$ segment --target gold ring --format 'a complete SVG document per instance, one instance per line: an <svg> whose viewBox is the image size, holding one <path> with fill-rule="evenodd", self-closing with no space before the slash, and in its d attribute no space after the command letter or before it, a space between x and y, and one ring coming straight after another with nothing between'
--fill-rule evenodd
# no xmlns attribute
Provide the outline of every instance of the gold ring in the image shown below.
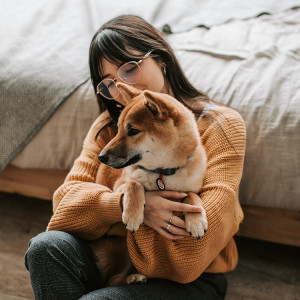
<svg viewBox="0 0 300 300"><path fill-rule="evenodd" d="M168 223L172 223L171 224L173 223L171 222L174 215L172 214Z"/></svg>
<svg viewBox="0 0 300 300"><path fill-rule="evenodd" d="M173 224L168 223L166 229L168 231L169 231L172 225Z"/></svg>

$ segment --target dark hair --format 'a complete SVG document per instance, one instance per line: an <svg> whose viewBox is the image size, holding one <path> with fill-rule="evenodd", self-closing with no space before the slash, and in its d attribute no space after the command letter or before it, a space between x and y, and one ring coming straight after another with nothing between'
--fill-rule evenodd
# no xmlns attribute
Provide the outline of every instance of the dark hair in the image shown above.
<svg viewBox="0 0 300 300"><path fill-rule="evenodd" d="M237 152L228 138L217 118L204 110L207 103L212 100L204 93L196 89L189 81L186 77L172 49L159 31L150 24L140 17L132 15L122 15L113 19L102 25L93 37L90 45L89 56L89 61L91 80L96 94L98 83L103 79L102 60L104 58L108 61L118 66L130 61L139 60L152 49L151 56L158 62L163 62L166 67L166 72L165 77L176 99L181 102L199 116L204 112L204 117L210 117L218 123L224 135L237 154ZM97 93L97 99L100 111L101 112L108 110L111 120L100 129L96 136L106 127L117 123L120 113L123 108L117 101L106 99ZM223 105L214 101L217 105ZM141 54L135 55L136 51Z"/></svg>
<svg viewBox="0 0 300 300"><path fill-rule="evenodd" d="M101 62L103 58L116 65L119 66L126 62L140 59L147 53L152 50L151 56L158 62L163 62L166 66L166 72L165 77L176 99L183 103L193 111L198 114L202 112L204 105L198 105L199 109L195 107L196 102L201 102L210 100L206 95L194 87L185 76L173 51L160 32L142 18L132 15L121 15L105 23L95 34L91 42L89 54L90 77L96 93L97 84L102 80L103 72ZM113 121L117 121L122 109L116 101L106 99L97 93L97 100L101 113L107 109ZM142 54L135 55L136 52L131 50L135 50Z"/></svg>

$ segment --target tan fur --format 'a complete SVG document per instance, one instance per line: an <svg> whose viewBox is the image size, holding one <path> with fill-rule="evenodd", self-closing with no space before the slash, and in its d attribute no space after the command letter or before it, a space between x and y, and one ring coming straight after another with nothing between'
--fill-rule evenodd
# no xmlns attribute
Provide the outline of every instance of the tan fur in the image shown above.
<svg viewBox="0 0 300 300"><path fill-rule="evenodd" d="M126 240L124 237L112 236L102 238L92 242L90 242L90 246L94 251L96 263L101 273L104 280L105 285L109 286L113 286L127 283L126 282L126 278L128 274L132 268L132 264L130 260L126 245Z"/></svg>
<svg viewBox="0 0 300 300"><path fill-rule="evenodd" d="M140 91L130 86L118 83L118 87L127 103L119 118L117 135L110 141L102 151L99 157L105 164L116 169L123 168L121 175L115 183L113 189L124 194L122 220L128 230L135 232L143 222L145 199L144 190L158 190L156 185L157 173L146 171L137 167L138 164L149 170L160 168L164 169L180 167L174 175L163 177L166 189L189 193L184 202L189 204L201 206L203 213L185 213L186 230L194 237L198 238L204 235L207 229L206 215L199 197L195 193L200 192L206 168L206 154L201 142L195 119L193 113L177 100L168 95L146 91ZM98 266L105 274L108 285L115 285L127 282L146 282L144 275L136 274L127 276L130 269L129 257L126 247L126 243L111 237L104 237L99 240L106 240L92 246L99 258ZM125 253L112 260L114 246ZM140 132L131 136L128 130L132 127ZM126 263L119 260L127 259ZM121 266L117 271L116 265ZM96 252L97 247L102 248Z"/></svg>

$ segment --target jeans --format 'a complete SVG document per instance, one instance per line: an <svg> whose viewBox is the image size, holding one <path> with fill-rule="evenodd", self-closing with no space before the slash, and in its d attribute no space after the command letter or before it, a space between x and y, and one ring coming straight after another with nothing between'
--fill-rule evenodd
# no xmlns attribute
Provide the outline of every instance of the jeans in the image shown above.
<svg viewBox="0 0 300 300"><path fill-rule="evenodd" d="M225 298L227 283L226 277L222 274L217 274L203 273L199 278L192 282L187 284L183 284L168 280L162 279L148 279L147 283L143 285L134 284L110 287L103 286L103 281L101 275L94 262L93 255L86 242L67 233L58 231L50 231L39 234L30 241L28 250L25 255L25 265L30 274L31 282L34 294L36 299L61 299L65 300L80 299L90 300L95 299L126 299L130 300L139 299L147 300L153 299L157 300L162 299L166 300L187 299L211 299L216 300Z"/></svg>

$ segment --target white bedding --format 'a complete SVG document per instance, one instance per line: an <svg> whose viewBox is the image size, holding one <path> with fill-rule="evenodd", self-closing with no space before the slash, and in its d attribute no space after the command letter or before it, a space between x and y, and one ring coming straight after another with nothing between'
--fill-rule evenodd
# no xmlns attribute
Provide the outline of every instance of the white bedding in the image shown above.
<svg viewBox="0 0 300 300"><path fill-rule="evenodd" d="M272 207L295 209L300 209L300 41L300 9L295 9L268 16L241 21L235 21L219 26L215 26L208 31L202 28L195 29L186 34L178 34L170 37L173 47L178 50L178 56L188 76L195 85L215 100L230 106L240 112L246 122L247 130L247 145L244 174L240 191L241 203Z"/></svg>
<svg viewBox="0 0 300 300"><path fill-rule="evenodd" d="M168 38L176 52L188 77L200 89L208 93L211 98L232 107L241 113L245 120L247 128L247 147L244 174L240 191L241 203L270 207L286 208L300 210L300 79L300 9L295 9L245 20L237 20L214 26L209 30L202 27L188 31L171 35ZM81 150L83 138L91 124L98 114L98 107L89 81L76 91L57 111L46 125L17 157L12 161L14 165L25 168L48 168L69 169Z"/></svg>

